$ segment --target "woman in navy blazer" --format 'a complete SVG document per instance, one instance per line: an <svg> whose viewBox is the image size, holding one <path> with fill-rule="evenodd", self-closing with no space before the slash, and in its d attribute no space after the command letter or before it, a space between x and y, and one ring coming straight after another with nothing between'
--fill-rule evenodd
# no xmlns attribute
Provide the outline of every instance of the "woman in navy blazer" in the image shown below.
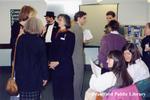
<svg viewBox="0 0 150 100"><path fill-rule="evenodd" d="M40 20L36 18L30 18L26 23L24 27L25 33L20 36L17 43L16 52L15 71L15 76L18 87L19 88L20 100L40 100L40 94L42 87L42 86L46 85L48 77L48 71L46 54L46 50L44 41L39 37L41 32L42 32L43 25L42 25Z"/></svg>
<svg viewBox="0 0 150 100"><path fill-rule="evenodd" d="M54 96L54 100L74 100L73 85L73 81L74 71L73 67L72 56L74 49L75 41L75 37L74 33L72 33L69 29L71 25L70 17L68 15L64 14L60 14L58 17L58 22L60 29L56 35L55 41L52 44L52 53L50 59L49 68L53 69L52 74L53 92Z"/></svg>

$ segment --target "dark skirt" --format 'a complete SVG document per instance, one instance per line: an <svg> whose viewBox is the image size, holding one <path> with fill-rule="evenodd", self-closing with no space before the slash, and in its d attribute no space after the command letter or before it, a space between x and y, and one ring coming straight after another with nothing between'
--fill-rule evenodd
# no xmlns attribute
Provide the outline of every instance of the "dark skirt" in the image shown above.
<svg viewBox="0 0 150 100"><path fill-rule="evenodd" d="M40 91L36 91L28 92L22 92L21 90L20 95L20 100L40 100Z"/></svg>

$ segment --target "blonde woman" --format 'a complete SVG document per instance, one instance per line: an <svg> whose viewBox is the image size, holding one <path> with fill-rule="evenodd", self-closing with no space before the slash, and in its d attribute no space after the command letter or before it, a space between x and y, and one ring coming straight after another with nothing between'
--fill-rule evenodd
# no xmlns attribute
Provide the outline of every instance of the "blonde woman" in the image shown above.
<svg viewBox="0 0 150 100"><path fill-rule="evenodd" d="M34 17L32 17L25 23L24 27L25 33L23 34L19 37L16 49L16 56L15 71L15 75L17 84L19 89L20 99L21 100L40 100L40 95L42 87L46 85L48 76L47 60L46 55L46 50L44 41L40 38L40 33L41 35L43 26L41 20L38 19Z"/></svg>
<svg viewBox="0 0 150 100"><path fill-rule="evenodd" d="M11 34L10 43L12 50L11 56L11 60L13 60L13 56L15 44L16 40L18 36L18 35L23 33L23 29L24 25L28 18L29 19L31 17L36 16L37 12L33 7L26 5L24 5L21 9L19 15L19 20L14 22L11 28Z"/></svg>

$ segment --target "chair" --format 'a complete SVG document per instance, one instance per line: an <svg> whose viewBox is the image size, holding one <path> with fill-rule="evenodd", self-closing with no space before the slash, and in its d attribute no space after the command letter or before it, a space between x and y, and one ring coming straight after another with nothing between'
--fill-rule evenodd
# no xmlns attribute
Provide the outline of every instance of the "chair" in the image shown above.
<svg viewBox="0 0 150 100"><path fill-rule="evenodd" d="M103 96L102 96L97 93L96 96L96 100L103 100Z"/></svg>
<svg viewBox="0 0 150 100"><path fill-rule="evenodd" d="M85 96L84 100L103 100L102 96L97 92L91 89L89 89L85 92Z"/></svg>
<svg viewBox="0 0 150 100"><path fill-rule="evenodd" d="M136 83L135 83L140 93L144 95L142 95L143 100L150 100L150 78L149 78L142 80Z"/></svg>

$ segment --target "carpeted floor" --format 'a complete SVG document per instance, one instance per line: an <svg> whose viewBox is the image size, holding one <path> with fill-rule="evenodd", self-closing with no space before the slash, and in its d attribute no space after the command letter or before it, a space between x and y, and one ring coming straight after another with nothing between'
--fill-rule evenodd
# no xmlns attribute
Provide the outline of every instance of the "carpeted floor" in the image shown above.
<svg viewBox="0 0 150 100"><path fill-rule="evenodd" d="M10 67L4 67L6 68L0 67L0 100L10 100L10 96L6 93L5 88L5 87L7 80L10 76ZM43 89L42 94L42 99L40 100L53 100L52 88L52 84L50 81L47 86ZM84 76L83 89L82 94L83 100L84 100L84 96L85 92L87 89L89 85L88 85L91 74L91 70L89 68L85 68Z"/></svg>

